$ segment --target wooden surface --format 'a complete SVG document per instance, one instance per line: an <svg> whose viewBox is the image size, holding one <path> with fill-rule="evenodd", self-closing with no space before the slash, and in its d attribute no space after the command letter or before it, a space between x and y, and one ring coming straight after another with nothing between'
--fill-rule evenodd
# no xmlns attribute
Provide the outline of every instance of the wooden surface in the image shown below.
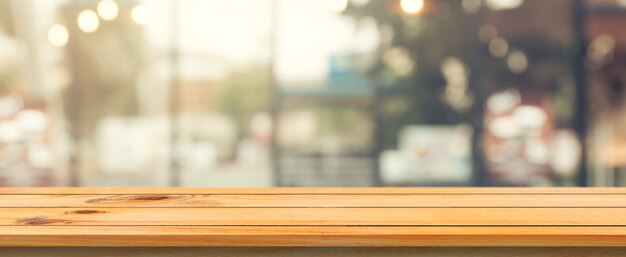
<svg viewBox="0 0 626 257"><path fill-rule="evenodd" d="M333 189L313 188L214 189L62 188L2 188L0 192L0 246L527 246L626 246L626 190L601 188L581 189L513 189L497 188L483 189L461 188L339 188Z"/></svg>
<svg viewBox="0 0 626 257"><path fill-rule="evenodd" d="M336 247L332 248L326 247L284 247L264 248L237 247L233 248L209 247L176 248L166 247L154 247L150 248L140 247L121 248L111 247L102 248L86 247L74 247L70 248L64 247L42 247L20 248L9 247L0 249L0 257L114 257L229 257L622 257L626 256L626 248L613 247L601 248L597 247L591 248L576 247L572 248L551 248L547 247L535 248L487 248L425 247L402 248L388 247L360 247L356 248L344 247Z"/></svg>

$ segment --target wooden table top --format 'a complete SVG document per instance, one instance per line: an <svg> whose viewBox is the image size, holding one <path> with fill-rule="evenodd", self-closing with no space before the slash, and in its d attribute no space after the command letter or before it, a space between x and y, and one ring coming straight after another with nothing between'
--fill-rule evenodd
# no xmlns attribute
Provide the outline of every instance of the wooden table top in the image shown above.
<svg viewBox="0 0 626 257"><path fill-rule="evenodd" d="M626 189L590 188L342 188L261 188L257 189L139 188L0 188L0 246L626 246Z"/></svg>

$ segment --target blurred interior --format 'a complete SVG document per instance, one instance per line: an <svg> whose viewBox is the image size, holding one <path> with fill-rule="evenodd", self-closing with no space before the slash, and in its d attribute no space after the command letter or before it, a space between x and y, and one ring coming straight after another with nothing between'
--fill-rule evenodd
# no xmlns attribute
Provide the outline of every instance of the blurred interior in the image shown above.
<svg viewBox="0 0 626 257"><path fill-rule="evenodd" d="M626 186L626 0L187 0L0 0L0 186L258 187L289 186Z"/></svg>

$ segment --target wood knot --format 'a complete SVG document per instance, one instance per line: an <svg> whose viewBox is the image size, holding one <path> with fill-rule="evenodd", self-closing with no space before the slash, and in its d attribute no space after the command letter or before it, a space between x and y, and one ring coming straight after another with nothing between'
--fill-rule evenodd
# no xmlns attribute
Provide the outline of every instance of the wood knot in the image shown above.
<svg viewBox="0 0 626 257"><path fill-rule="evenodd" d="M148 195L144 196L135 196L131 198L131 200L142 201L154 201L165 200L170 198L169 196L159 195Z"/></svg>
<svg viewBox="0 0 626 257"><path fill-rule="evenodd" d="M57 219L52 219L45 217L38 216L38 217L21 218L15 219L14 223L22 225L38 225L57 224L69 224L73 223L73 222L69 220Z"/></svg>
<svg viewBox="0 0 626 257"><path fill-rule="evenodd" d="M109 203L132 202L149 202L153 201L176 200L182 200L187 199L193 197L188 195L180 196L182 195L123 195L121 196L111 196L107 197L97 198L86 200L87 203Z"/></svg>
<svg viewBox="0 0 626 257"><path fill-rule="evenodd" d="M107 213L106 211L90 210L76 210L72 211L68 211L64 213L66 214L96 214Z"/></svg>

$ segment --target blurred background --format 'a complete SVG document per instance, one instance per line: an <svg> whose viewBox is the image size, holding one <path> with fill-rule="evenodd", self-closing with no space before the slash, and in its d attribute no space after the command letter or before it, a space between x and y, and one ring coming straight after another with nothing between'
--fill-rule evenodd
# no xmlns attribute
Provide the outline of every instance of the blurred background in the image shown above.
<svg viewBox="0 0 626 257"><path fill-rule="evenodd" d="M0 186L174 186L199 187L351 186L626 186L626 11L626 0L169 0L0 0Z"/></svg>

